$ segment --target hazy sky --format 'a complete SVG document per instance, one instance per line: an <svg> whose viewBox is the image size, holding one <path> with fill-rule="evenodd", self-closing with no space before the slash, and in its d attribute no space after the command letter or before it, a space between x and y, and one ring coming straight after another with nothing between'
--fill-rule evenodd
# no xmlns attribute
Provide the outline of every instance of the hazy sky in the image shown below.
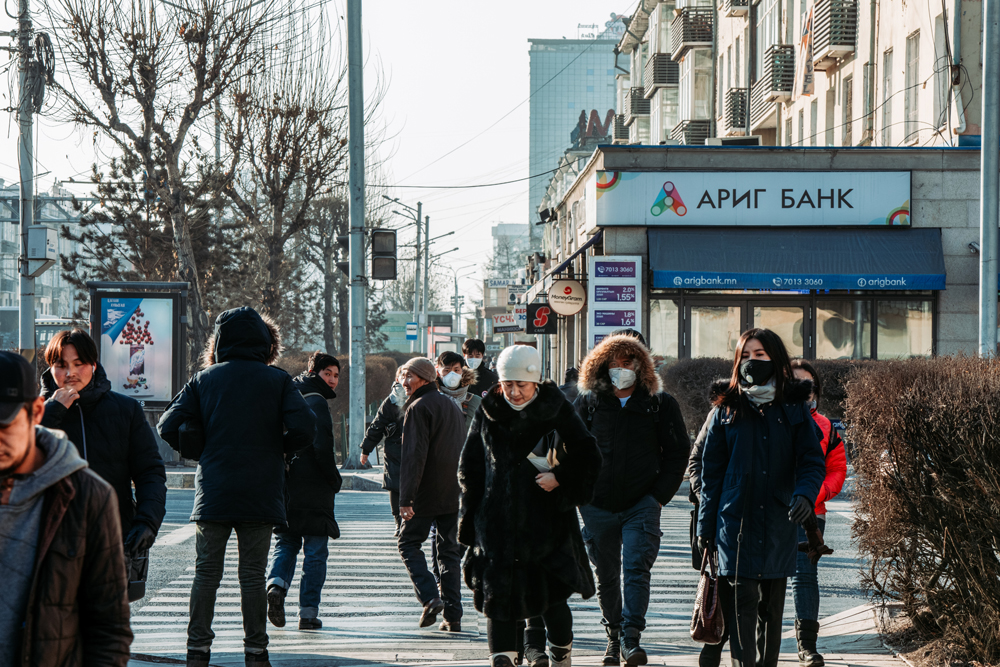
<svg viewBox="0 0 1000 667"><path fill-rule="evenodd" d="M612 13L631 13L637 0L562 0L489 2L448 0L414 2L403 0L363 1L364 46L366 55L366 93L372 90L380 70L387 88L380 115L389 139L381 154L388 156L386 167L388 182L399 186L464 185L512 180L528 176L529 76L528 38L577 38L579 24L604 24ZM467 190L397 188L391 193L412 206L422 200L425 213L431 216L431 237L455 230L455 234L436 243L432 252L460 248L441 259L444 265L469 274L465 267L482 267L490 252L490 228L494 222L526 223L528 182L502 186ZM38 191L49 190L54 179L87 178L94 158L90 135L42 116L37 118L39 172L52 171L36 180ZM17 183L17 128L15 114L9 114L7 126L0 136L0 178ZM478 273L459 284L467 302L480 296ZM343 17L346 0L333 0L332 9ZM15 21L4 18L2 30L12 30ZM399 242L412 244L412 227ZM4 90L3 106L10 105Z"/></svg>

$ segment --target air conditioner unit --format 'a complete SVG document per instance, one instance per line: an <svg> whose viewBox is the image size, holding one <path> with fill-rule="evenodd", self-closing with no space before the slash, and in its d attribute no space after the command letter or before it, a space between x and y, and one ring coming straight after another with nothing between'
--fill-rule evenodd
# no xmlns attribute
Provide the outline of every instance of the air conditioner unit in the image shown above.
<svg viewBox="0 0 1000 667"><path fill-rule="evenodd" d="M714 146L758 146L762 145L760 135L752 135L750 136L724 137L710 137L705 140L705 145Z"/></svg>

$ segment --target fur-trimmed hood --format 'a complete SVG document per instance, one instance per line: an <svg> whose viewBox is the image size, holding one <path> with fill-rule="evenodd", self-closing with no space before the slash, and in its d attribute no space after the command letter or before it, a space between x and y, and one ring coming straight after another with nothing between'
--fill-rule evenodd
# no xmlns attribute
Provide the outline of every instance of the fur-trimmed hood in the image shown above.
<svg viewBox="0 0 1000 667"><path fill-rule="evenodd" d="M213 334L209 338L201 355L202 367L207 368L215 363L235 359L243 359L257 361L271 365L280 357L282 349L279 327L269 316L260 314L252 308L247 306L224 311L216 320Z"/></svg>
<svg viewBox="0 0 1000 667"><path fill-rule="evenodd" d="M462 366L460 386L461 388L470 387L475 384L478 378L478 374L476 370L474 370L467 366Z"/></svg>
<svg viewBox="0 0 1000 667"><path fill-rule="evenodd" d="M651 395L661 392L661 383L655 369L651 354L647 348L633 336L620 334L609 336L596 346L583 362L578 383L581 394L592 392L613 392L608 371L609 364L613 359L621 357L630 357L635 360L636 386L644 389Z"/></svg>
<svg viewBox="0 0 1000 667"><path fill-rule="evenodd" d="M482 410L487 419L494 422L499 422L512 420L523 414L529 419L536 421L547 421L555 418L566 399L563 393L553 381L546 380L538 384L537 391L539 395L523 411L519 412L510 407L499 388L488 393L482 400Z"/></svg>
<svg viewBox="0 0 1000 667"><path fill-rule="evenodd" d="M813 384L811 380L801 380L792 378L785 382L782 402L789 404L807 402L813 391ZM711 383L709 391L709 402L713 405L727 405L726 396L730 382L729 378L721 378Z"/></svg>

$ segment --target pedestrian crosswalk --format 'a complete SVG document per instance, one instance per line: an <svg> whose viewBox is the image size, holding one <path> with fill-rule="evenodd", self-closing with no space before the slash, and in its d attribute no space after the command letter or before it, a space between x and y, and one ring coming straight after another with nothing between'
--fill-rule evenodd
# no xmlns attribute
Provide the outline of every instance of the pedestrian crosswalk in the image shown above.
<svg viewBox="0 0 1000 667"><path fill-rule="evenodd" d="M421 609L397 550L386 494L347 492L338 495L337 515L342 537L330 542L328 574L319 615L325 627L315 631L297 630L298 574L286 599L287 626L282 630L268 625L271 652L356 657L371 661L401 662L470 659L484 655L486 620L472 607L471 596L463 586L464 613L461 633L446 633L417 627ZM645 644L689 644L688 629L698 574L692 567L688 536L691 507L679 497L662 509L661 525L663 534L659 556L652 572L651 598L643 640ZM135 654L180 657L184 655L190 588L194 573L193 565L153 594L131 619L135 638L132 649ZM231 539L226 552L226 569L216 602L214 654L243 652L237 565L237 540ZM576 596L569 601L574 617L575 653L602 652L606 638L596 597L585 601Z"/></svg>

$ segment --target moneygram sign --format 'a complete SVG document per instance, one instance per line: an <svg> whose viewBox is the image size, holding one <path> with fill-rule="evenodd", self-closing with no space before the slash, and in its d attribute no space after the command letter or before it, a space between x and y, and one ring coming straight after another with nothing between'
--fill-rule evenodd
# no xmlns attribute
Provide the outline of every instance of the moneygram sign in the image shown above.
<svg viewBox="0 0 1000 667"><path fill-rule="evenodd" d="M624 172L598 171L589 183L588 202L593 202L596 226L636 225L666 226L910 226L910 172Z"/></svg>

